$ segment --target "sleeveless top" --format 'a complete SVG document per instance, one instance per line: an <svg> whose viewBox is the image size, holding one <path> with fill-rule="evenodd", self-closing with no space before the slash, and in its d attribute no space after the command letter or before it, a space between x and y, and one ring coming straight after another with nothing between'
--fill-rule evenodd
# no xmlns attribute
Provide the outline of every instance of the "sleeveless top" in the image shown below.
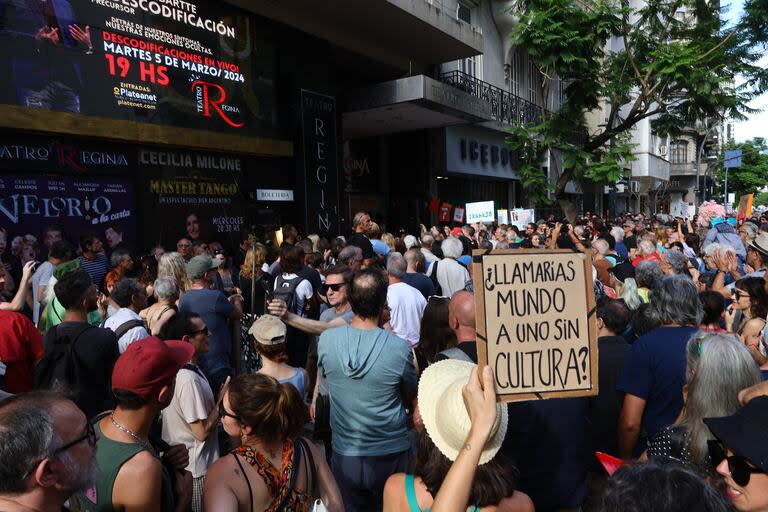
<svg viewBox="0 0 768 512"><path fill-rule="evenodd" d="M281 384L285 383L289 383L293 385L298 391L301 397L304 398L305 394L305 383L304 372L297 368L293 376L285 379L279 380Z"/></svg>
<svg viewBox="0 0 768 512"><path fill-rule="evenodd" d="M179 311L175 305L165 306L161 309L160 313L156 315L148 316L146 320L147 327L151 332L152 325L155 321L160 319L168 310Z"/></svg>
<svg viewBox="0 0 768 512"><path fill-rule="evenodd" d="M114 512L112 499L114 483L121 468L126 462L145 449L141 444L115 441L104 436L100 428L99 421L109 413L105 413L97 416L94 421L94 427L98 437L96 448L96 459L99 469L99 476L94 487L75 495L82 512ZM172 477L163 464L162 477L162 493L158 511L165 512L173 512L175 505Z"/></svg>
<svg viewBox="0 0 768 512"><path fill-rule="evenodd" d="M242 457L255 469L264 482L272 498L271 502L263 512L309 512L311 504L311 497L307 492L303 492L291 487L291 478L293 470L294 443L286 440L283 444L280 468L274 467L266 456L248 446L240 446L232 452ZM243 471L250 492L250 482Z"/></svg>
<svg viewBox="0 0 768 512"><path fill-rule="evenodd" d="M430 509L423 511L419 507L416 495L415 486L415 479L413 474L405 474L405 487L406 495L409 507L409 512L429 512ZM470 512L479 512L480 508L476 505L471 508Z"/></svg>

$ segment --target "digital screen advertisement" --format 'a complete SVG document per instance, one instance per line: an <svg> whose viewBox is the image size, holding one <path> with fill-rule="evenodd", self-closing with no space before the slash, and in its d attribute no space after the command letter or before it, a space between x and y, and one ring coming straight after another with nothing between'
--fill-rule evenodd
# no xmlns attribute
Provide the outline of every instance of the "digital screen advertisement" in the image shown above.
<svg viewBox="0 0 768 512"><path fill-rule="evenodd" d="M274 85L273 50L269 42L259 38L259 31L253 17L227 4L193 0L10 0L0 3L0 65L5 79L0 87L0 102L25 107L245 135L260 135L268 132L273 124Z"/></svg>

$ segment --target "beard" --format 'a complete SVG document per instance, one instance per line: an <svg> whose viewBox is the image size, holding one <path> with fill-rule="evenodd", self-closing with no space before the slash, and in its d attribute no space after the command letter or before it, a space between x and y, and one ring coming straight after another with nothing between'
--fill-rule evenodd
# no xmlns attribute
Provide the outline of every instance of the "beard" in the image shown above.
<svg viewBox="0 0 768 512"><path fill-rule="evenodd" d="M70 454L66 453L61 454L59 458L66 470L65 475L65 480L62 482L62 486L74 492L83 492L95 485L99 476L99 469L96 461L94 449L93 456L86 466L76 461Z"/></svg>

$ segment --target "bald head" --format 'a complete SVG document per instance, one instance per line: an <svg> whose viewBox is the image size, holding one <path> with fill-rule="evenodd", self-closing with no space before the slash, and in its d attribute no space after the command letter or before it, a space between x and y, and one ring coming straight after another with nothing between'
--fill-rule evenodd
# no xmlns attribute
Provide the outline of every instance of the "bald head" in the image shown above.
<svg viewBox="0 0 768 512"><path fill-rule="evenodd" d="M451 299L449 306L449 321L451 328L456 332L458 341L475 340L475 306L473 294L467 291L460 291L455 293ZM471 337L467 337L471 333Z"/></svg>

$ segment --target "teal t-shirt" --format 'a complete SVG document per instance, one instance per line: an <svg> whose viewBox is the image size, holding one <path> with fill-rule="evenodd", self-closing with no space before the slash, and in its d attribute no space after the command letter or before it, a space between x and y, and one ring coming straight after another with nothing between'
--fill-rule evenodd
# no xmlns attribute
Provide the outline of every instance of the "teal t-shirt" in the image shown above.
<svg viewBox="0 0 768 512"><path fill-rule="evenodd" d="M324 331L320 337L318 347L318 366L326 377L330 386L332 439L334 452L348 456L382 456L404 451L410 448L405 419L404 395L415 396L417 385L417 377L413 361L412 351L404 340L380 328L364 330L346 325Z"/></svg>

